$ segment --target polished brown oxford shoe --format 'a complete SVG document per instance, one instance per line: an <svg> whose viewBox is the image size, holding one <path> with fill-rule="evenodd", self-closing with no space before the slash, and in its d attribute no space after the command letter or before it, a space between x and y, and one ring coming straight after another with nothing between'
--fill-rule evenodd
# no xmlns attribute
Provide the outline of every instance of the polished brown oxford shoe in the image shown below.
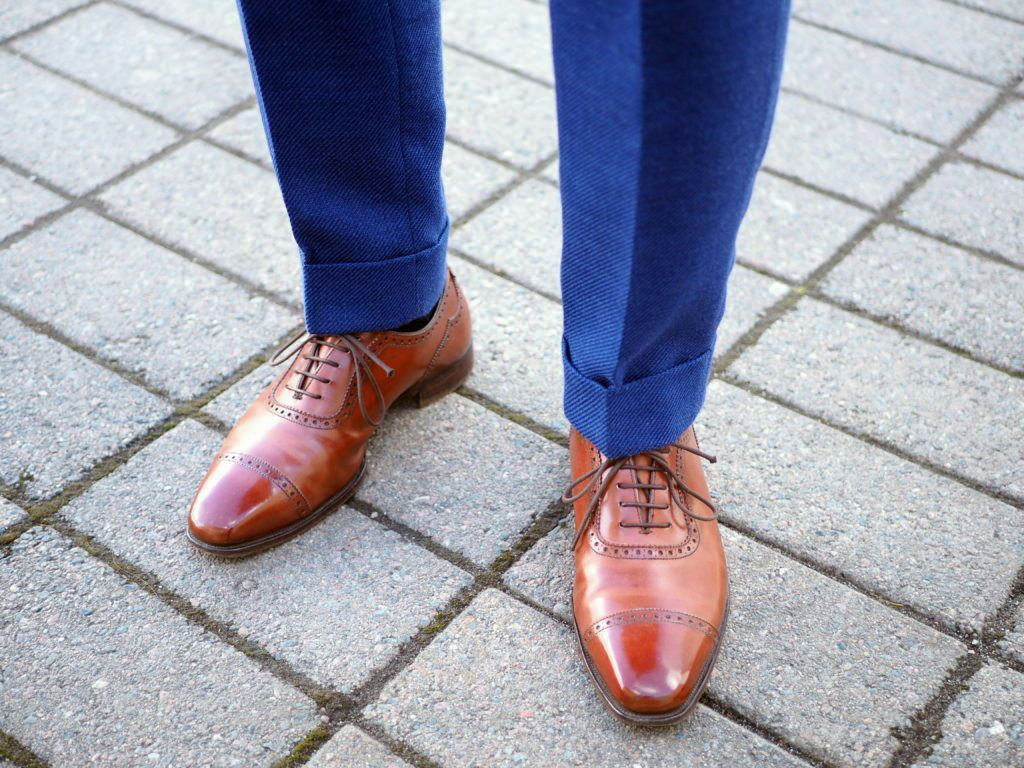
<svg viewBox="0 0 1024 768"><path fill-rule="evenodd" d="M573 612L577 636L584 661L604 702L619 717L634 724L667 725L680 720L693 709L707 685L720 646L728 610L728 575L718 527L700 459L715 460L700 450L691 426L674 446L619 459L609 459L575 429L570 434L570 456L573 479L563 500L574 505L576 525Z"/></svg>
<svg viewBox="0 0 1024 768"><path fill-rule="evenodd" d="M468 376L472 367L471 319L466 298L450 273L442 296L428 323L418 330L299 336L275 356L280 363L294 355L287 369L259 395L226 438L196 494L188 512L188 540L205 551L226 556L246 555L278 544L308 528L352 495L364 471L365 445L391 405L401 397L410 397L421 407L457 388Z"/></svg>

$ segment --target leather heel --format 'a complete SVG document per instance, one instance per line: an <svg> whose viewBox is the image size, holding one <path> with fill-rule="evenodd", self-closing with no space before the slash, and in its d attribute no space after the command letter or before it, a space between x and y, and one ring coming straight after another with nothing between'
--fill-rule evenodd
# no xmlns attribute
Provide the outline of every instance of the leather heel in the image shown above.
<svg viewBox="0 0 1024 768"><path fill-rule="evenodd" d="M428 375L410 390L406 396L412 399L418 408L422 408L435 402L456 389L467 380L472 370L473 362L473 349L471 345L464 355L453 363Z"/></svg>

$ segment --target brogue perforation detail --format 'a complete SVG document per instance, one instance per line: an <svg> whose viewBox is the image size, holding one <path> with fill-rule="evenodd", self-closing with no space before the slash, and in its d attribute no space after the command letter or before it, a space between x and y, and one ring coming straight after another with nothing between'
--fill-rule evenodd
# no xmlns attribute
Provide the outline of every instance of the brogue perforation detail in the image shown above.
<svg viewBox="0 0 1024 768"><path fill-rule="evenodd" d="M583 633L583 641L587 643L594 639L600 632L611 627L624 625L666 623L681 625L700 632L710 639L715 640L719 634L717 628L705 620L693 615L678 611L653 608L639 608L613 614L595 622Z"/></svg>
<svg viewBox="0 0 1024 768"><path fill-rule="evenodd" d="M689 556L699 548L700 539L699 530L695 522L690 518L686 516L687 532L687 537L682 543L675 545L654 545L650 546L614 544L602 538L600 534L600 513L595 518L588 533L588 537L591 548L596 552L605 556L624 559L677 559Z"/></svg>
<svg viewBox="0 0 1024 768"><path fill-rule="evenodd" d="M226 452L217 457L221 460L237 464L265 477L269 480L290 499L298 511L304 516L310 512L311 508L304 496L295 484L269 462L249 454L236 452Z"/></svg>

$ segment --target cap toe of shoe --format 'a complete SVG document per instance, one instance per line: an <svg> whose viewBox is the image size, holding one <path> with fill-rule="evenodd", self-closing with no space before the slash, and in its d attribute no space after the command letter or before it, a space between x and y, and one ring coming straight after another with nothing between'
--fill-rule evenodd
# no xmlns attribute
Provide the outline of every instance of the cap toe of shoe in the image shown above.
<svg viewBox="0 0 1024 768"><path fill-rule="evenodd" d="M233 462L217 460L200 486L189 510L188 529L192 538L211 547L226 547L250 542L285 526L301 515L295 503L266 476Z"/></svg>
<svg viewBox="0 0 1024 768"><path fill-rule="evenodd" d="M638 623L610 626L595 634L586 647L595 673L600 679L609 696L623 709L635 714L650 715L673 712L691 704L691 697L700 692L706 669L714 657L715 641L702 631L672 623Z"/></svg>

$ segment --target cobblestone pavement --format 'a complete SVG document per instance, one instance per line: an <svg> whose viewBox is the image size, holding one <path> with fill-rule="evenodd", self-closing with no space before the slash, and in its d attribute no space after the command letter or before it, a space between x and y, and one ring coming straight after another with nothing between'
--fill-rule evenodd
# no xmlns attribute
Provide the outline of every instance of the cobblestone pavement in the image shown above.
<svg viewBox="0 0 1024 768"><path fill-rule="evenodd" d="M654 732L622 726L603 711L576 656L568 625L570 570L565 513L557 501L567 474L566 424L560 412L559 195L547 8L531 0L443 0L449 106L445 175L454 223L450 257L476 307L478 366L465 388L426 410L397 410L371 445L371 474L355 499L310 533L270 553L228 564L197 554L182 537L187 503L222 435L269 376L267 355L300 325L297 258L269 164L232 0L17 0L0 12L0 766L670 766L1024 766L1024 2L1020 0L797 0L777 125L742 236L701 436L721 460L713 472L732 572L733 610L724 650L704 704L680 727Z"/></svg>

